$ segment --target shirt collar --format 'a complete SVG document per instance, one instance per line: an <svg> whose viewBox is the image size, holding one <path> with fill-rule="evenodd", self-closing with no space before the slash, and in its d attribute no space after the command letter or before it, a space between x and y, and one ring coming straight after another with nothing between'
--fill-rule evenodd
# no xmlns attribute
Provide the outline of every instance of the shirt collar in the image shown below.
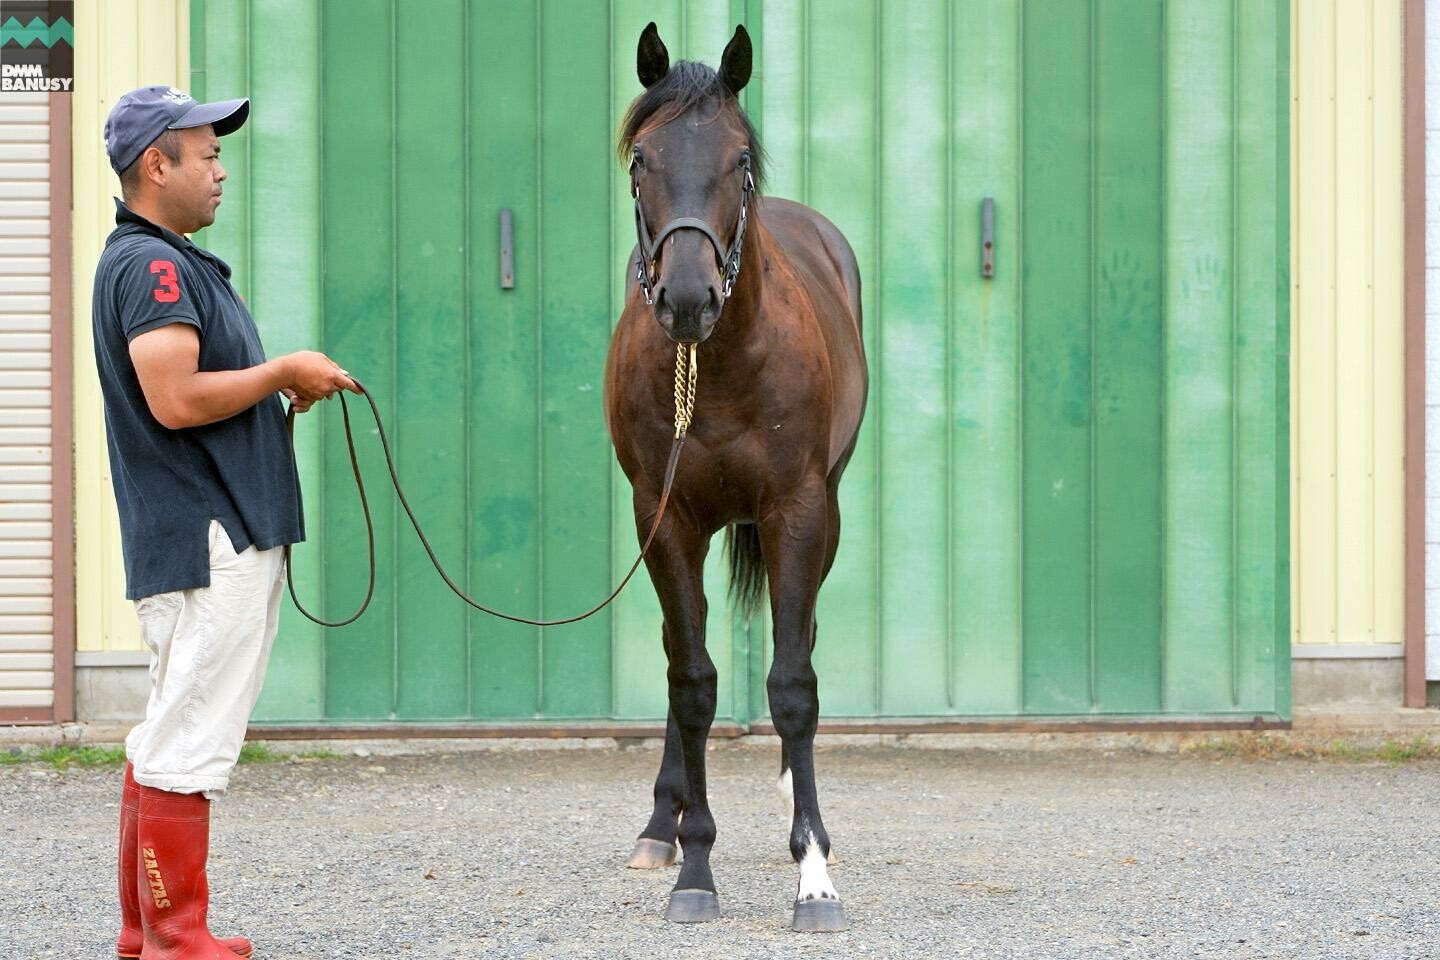
<svg viewBox="0 0 1440 960"><path fill-rule="evenodd" d="M228 280L231 274L231 268L225 262L210 252L198 247L188 238L150 220L132 210L120 198L115 198L116 212L115 216L117 227L127 226L163 239L172 246L184 252L192 252L214 263Z"/></svg>

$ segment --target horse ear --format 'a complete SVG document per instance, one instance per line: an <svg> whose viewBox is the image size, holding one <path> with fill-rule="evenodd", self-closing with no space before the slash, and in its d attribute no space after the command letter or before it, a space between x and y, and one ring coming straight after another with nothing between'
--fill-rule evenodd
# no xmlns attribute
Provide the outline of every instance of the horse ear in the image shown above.
<svg viewBox="0 0 1440 960"><path fill-rule="evenodd" d="M668 51L659 36L656 25L652 20L640 35L637 53L637 71L640 82L647 89L664 77L669 69L669 60Z"/></svg>
<svg viewBox="0 0 1440 960"><path fill-rule="evenodd" d="M749 81L752 70L752 46L748 33L743 25L737 25L735 33L724 50L719 71L720 77L727 88L737 96Z"/></svg>

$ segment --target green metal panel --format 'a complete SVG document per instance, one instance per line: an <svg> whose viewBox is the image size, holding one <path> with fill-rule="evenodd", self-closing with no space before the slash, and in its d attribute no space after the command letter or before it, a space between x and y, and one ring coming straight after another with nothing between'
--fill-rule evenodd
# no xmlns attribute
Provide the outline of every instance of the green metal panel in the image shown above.
<svg viewBox="0 0 1440 960"><path fill-rule="evenodd" d="M1165 354L1166 413L1165 452L1165 702L1177 708L1196 710L1234 702L1234 431L1235 295L1234 291L1236 182L1234 176L1234 64L1232 9L1202 0L1171 3L1166 34L1166 89L1170 110L1166 147Z"/></svg>
<svg viewBox="0 0 1440 960"><path fill-rule="evenodd" d="M1020 448L1020 279L1019 262L1021 166L1020 107L1021 19L1018 4L979 4L952 16L952 95L948 113L953 127L951 278L954 300L950 315L951 401L950 495L952 526L952 681L958 712L1009 714L1022 712L1022 664ZM986 197L994 200L996 275L988 280L980 272L981 205Z"/></svg>
<svg viewBox="0 0 1440 960"><path fill-rule="evenodd" d="M603 598L610 590L608 490L602 479L610 471L612 459L599 400L604 358L612 324L608 308L610 283L616 275L609 256L608 190L615 180L614 164L597 162L613 155L613 137L607 120L609 53L607 10L600 4L576 5L556 2L540 5L540 51L564 51L564 56L540 56L540 133L537 177L542 189L539 217L540 351L541 440L542 608L548 617L575 612L577 598ZM548 716L608 716L611 712L609 611L587 622L542 633L541 713Z"/></svg>
<svg viewBox="0 0 1440 960"><path fill-rule="evenodd" d="M470 115L488 118L486 123L469 124L470 242L471 308L467 319L471 330L468 421L481 427L474 449L467 516L472 531L468 583L496 605L519 611L540 610L540 504L537 498L540 439L536 428L539 369L535 361L540 340L538 287L532 281L504 291L498 285L498 209L511 208L515 218L514 254L517 271L533 278L539 256L535 146L538 139L538 77L534 62L538 36L537 12L528 4L493 5L485 18L470 16L467 43L473 63L487 66L470 70ZM539 712L540 632L537 628L493 620L475 612L471 617L471 687L474 715L489 718L534 716Z"/></svg>
<svg viewBox="0 0 1440 960"><path fill-rule="evenodd" d="M476 595L518 613L568 615L604 594L638 549L628 485L612 463L599 403L602 364L633 239L629 197L613 156L614 130L633 95L634 38L654 18L674 57L716 61L736 22L747 23L758 52L745 103L770 153L768 192L812 203L846 232L860 261L872 387L866 422L842 490L844 541L820 602L816 665L826 717L1287 712L1288 9L1283 2L934 0L690 0L481 4L472 0L196 0L192 42L197 94L255 98L251 124L224 144L233 179L209 243L232 262L273 352L314 345L336 356L374 390L395 437L400 472L440 554ZM543 631L475 615L444 594L387 491L383 465L361 414L361 462L375 502L380 563L376 604L361 625L323 633L287 611L258 718L273 721L655 719L666 710L658 605L643 576L609 611L583 625ZM295 555L298 585L330 613L352 607L363 585L363 539L336 410L301 418L301 468L312 540ZM718 542L708 560L709 647L720 671L720 720L762 717L769 627L730 616ZM498 286L498 217L514 211L517 286ZM980 210L995 200L996 276L980 277Z"/></svg>
<svg viewBox="0 0 1440 960"><path fill-rule="evenodd" d="M1056 0L1043 16L1024 20L1022 114L1024 129L1021 274L1022 280L1022 486L1024 531L1022 536L1024 698L1025 708L1044 713L1084 712L1089 706L1089 651L1093 636L1090 519L1091 368L1090 331L1093 302L1090 267L1093 260L1091 122L1090 0Z"/></svg>
<svg viewBox="0 0 1440 960"><path fill-rule="evenodd" d="M320 156L314 137L320 118L320 76L313 58L305 56L319 41L319 8L292 11L277 4L254 7L251 17L255 30L275 38L272 55L307 65L293 76L255 75L248 93L256 99L277 106L247 123L248 135L243 154L248 164L231 182L248 190L250 303L256 314L286 319L267 332L266 348L276 354L311 348L322 338L322 250L320 198L315 192L297 198L286 185L293 179L313 183L319 174ZM325 717L321 680L324 668L322 628L301 620L276 638L276 657L287 666L272 677L266 687L267 705L284 704L287 715L311 721ZM323 490L322 462L318 455L321 430L319 419L306 418L296 426L301 484L308 491ZM322 556L314 550L294 557L296 587L314 597L323 583ZM222 157L228 158L231 151L222 147ZM290 145L313 145L295 150Z"/></svg>
<svg viewBox="0 0 1440 960"><path fill-rule="evenodd" d="M466 238L471 206L464 201L467 193L465 155L467 70L466 11L462 0L409 0L397 10L392 37L394 249L395 299L388 353L395 381L397 418L404 426L396 445L400 476L409 480L413 506L423 517L452 517L454 505L465 502L472 436L465 413L468 368ZM445 586L429 571L413 538L401 537L395 555L395 631L402 645L396 665L393 711L399 717L459 718L468 715L467 653L468 637L466 609L451 599ZM463 563L472 525L450 521L431 525L429 537L439 555ZM459 29L436 30L436 24L455 24Z"/></svg>
<svg viewBox="0 0 1440 960"><path fill-rule="evenodd" d="M218 220L199 240L222 251L234 270L234 279L257 317L284 318L265 328L266 346L272 355L313 347L321 340L321 241L319 197L312 191L296 192L295 185L312 185L318 180L320 80L315 50L319 41L319 8L288 9L271 3L247 7L194 4L192 16L192 91L198 98L247 95L273 106L223 142L221 159L230 174ZM273 661L280 668L270 671L257 717L275 713L294 720L317 721L327 717L323 700L324 641L320 628L296 618L277 636ZM318 419L305 418L296 426L301 484L310 495L312 530L318 513L323 476L317 453L321 429ZM271 38L269 55L296 68L284 73L257 73L248 84L242 80L249 61L252 30ZM303 550L294 557L294 581L305 596L316 596L322 584L320 554Z"/></svg>
<svg viewBox="0 0 1440 960"><path fill-rule="evenodd" d="M348 367L374 392L381 414L395 425L398 411L394 355L398 287L395 225L399 188L395 160L393 88L398 50L391 7L385 0L365 0L361 3L323 3L320 57L322 78L321 172L317 188L322 200L323 338L319 346ZM324 699L326 716L335 719L388 719L394 715L399 614L396 509L387 495L384 469L371 444L366 444L361 458L368 487L376 491L377 589L368 617L352 627L325 631ZM306 522L316 543L307 548L323 554L326 581L320 595L326 611L349 612L358 598L364 575L364 529L348 468L342 435L332 411L323 409L325 485L320 506ZM404 427L395 430L402 472L406 468ZM289 608L282 632L296 619Z"/></svg>
<svg viewBox="0 0 1440 960"><path fill-rule="evenodd" d="M884 5L887 15L880 24L879 143L894 146L879 153L878 242L880 287L875 293L875 348L870 355L873 406L868 414L878 449L875 477L881 522L879 530L879 704L881 712L948 713L948 658L950 651L948 561L947 405L948 230L948 143L945 107L948 65L945 3L917 0L913 3ZM905 563L883 563L886 552L905 554ZM929 96L913 96L916 90L936 91ZM915 202L918 197L934 197L934 202Z"/></svg>
<svg viewBox="0 0 1440 960"><path fill-rule="evenodd" d="M1148 713L1163 709L1160 684L1161 566L1160 488L1161 480L1161 296L1163 108L1162 86L1164 49L1161 8L1150 0L1101 0L1092 9L1091 57L1094 64L1091 94L1095 136L1091 145L1094 258L1090 265L1092 388L1092 487L1094 604L1089 707L1119 712Z"/></svg>
<svg viewBox="0 0 1440 960"><path fill-rule="evenodd" d="M1289 546L1288 400L1289 165L1288 138L1274 133L1287 127L1289 91L1288 52L1289 10L1280 5L1237 4L1235 95L1236 181L1239 186L1235 216L1236 246L1236 391L1237 399L1235 697L1239 705L1274 699L1282 713L1290 711L1288 548L1275 549L1275 542Z"/></svg>
<svg viewBox="0 0 1440 960"><path fill-rule="evenodd" d="M771 154L771 192L809 202L841 226L854 249L861 269L865 347L875 357L880 329L873 321L877 300L885 289L879 266L884 224L873 214L880 191L881 104L885 102L876 35L882 24L875 5L861 0L823 5L766 3L764 22L766 40L764 110L766 145ZM881 569L874 545L880 536L877 474L879 442L873 405L841 488L842 546L821 595L817 616L819 637L814 664L819 680L822 711L829 715L871 716L880 714L885 670L881 660ZM882 381L872 363L872 405ZM756 714L768 712L761 698Z"/></svg>

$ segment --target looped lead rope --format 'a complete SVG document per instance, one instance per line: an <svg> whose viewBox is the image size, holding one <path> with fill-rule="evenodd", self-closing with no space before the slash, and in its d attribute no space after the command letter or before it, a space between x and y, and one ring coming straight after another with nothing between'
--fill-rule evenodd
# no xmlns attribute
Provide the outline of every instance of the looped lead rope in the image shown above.
<svg viewBox="0 0 1440 960"><path fill-rule="evenodd" d="M675 390L675 436L669 456L656 515L639 555L620 582L606 599L589 610L576 616L551 620L530 619L495 610L473 599L453 581L439 560L420 526L401 485L386 431L373 395L358 379L351 378L371 407L390 478L398 499L432 564L449 589L466 604L486 614L508 621L539 627L557 626L581 621L597 613L616 598L634 575L655 539L667 507L681 450L693 416L698 365L695 344L690 344L687 358L685 345L678 345ZM285 551L289 592L298 611L310 621L325 627L345 626L359 619L373 600L376 568L374 528L354 443L351 421L343 391L340 398L348 452L366 526L369 570L366 594L358 610L348 618L332 621L323 619L307 610L298 599L293 582L292 547L287 544ZM293 405L287 410L287 427L293 448L295 411Z"/></svg>
<svg viewBox="0 0 1440 960"><path fill-rule="evenodd" d="M369 572L365 596L359 608L352 616L336 621L328 621L310 613L299 601L293 581L292 545L286 545L285 550L287 585L293 602L302 615L313 622L326 627L340 627L354 622L363 614L370 604L374 593L376 567L374 527L356 453L349 412L342 393L340 397L348 453L359 497L366 528ZM295 412L293 404L287 409L287 429L293 450ZM355 379L356 384L368 400L369 392Z"/></svg>

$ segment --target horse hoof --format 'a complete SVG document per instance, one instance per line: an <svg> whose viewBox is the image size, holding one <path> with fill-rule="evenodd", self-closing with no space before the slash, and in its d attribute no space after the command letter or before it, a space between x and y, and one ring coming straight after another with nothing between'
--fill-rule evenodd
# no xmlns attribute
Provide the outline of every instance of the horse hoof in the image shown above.
<svg viewBox="0 0 1440 960"><path fill-rule="evenodd" d="M799 932L834 932L846 930L849 926L845 910L841 902L836 899L819 898L795 902L792 930Z"/></svg>
<svg viewBox="0 0 1440 960"><path fill-rule="evenodd" d="M628 868L642 870L660 869L675 864L678 858L677 845L644 837L637 840L627 863Z"/></svg>
<svg viewBox="0 0 1440 960"><path fill-rule="evenodd" d="M678 923L695 923L719 919L720 912L717 894L712 891L697 889L672 890L666 914L666 920Z"/></svg>

